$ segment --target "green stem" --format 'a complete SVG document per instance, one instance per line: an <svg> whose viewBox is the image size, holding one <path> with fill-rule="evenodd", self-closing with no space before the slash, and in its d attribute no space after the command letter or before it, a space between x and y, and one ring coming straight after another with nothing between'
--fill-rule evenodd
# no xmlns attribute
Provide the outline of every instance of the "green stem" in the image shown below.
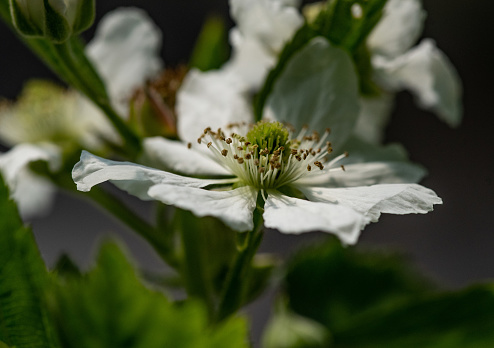
<svg viewBox="0 0 494 348"><path fill-rule="evenodd" d="M211 277L208 271L206 254L203 243L201 243L201 232L203 232L198 224L193 222L199 221L189 212L177 210L177 214L180 214L177 221L180 223L184 257L182 265L182 274L185 280L186 290L189 296L201 299L206 305L211 318L213 317L214 306L213 287L211 281Z"/></svg>
<svg viewBox="0 0 494 348"><path fill-rule="evenodd" d="M148 242L162 258L162 259L168 263L168 258L170 251L167 244L163 242L163 239L161 233L151 225L137 215L117 198L99 188L95 187L90 191L86 193L90 198L119 220L136 232Z"/></svg>
<svg viewBox="0 0 494 348"><path fill-rule="evenodd" d="M57 56L63 65L62 65L64 73L67 77L68 82L72 82L75 86L98 106L105 114L114 127L124 140L126 148L131 157L135 157L141 150L141 145L139 137L129 128L122 118L118 115L110 104L104 86L88 60L79 58L73 53L72 44L70 40L65 43L53 46ZM90 83L91 80L95 83Z"/></svg>
<svg viewBox="0 0 494 348"><path fill-rule="evenodd" d="M263 234L263 221L261 209L257 208L254 212L254 227L252 231L248 232L238 249L238 252L228 273L220 300L218 309L216 314L215 321L219 322L236 312L245 302L245 285L251 266L252 260L262 240Z"/></svg>

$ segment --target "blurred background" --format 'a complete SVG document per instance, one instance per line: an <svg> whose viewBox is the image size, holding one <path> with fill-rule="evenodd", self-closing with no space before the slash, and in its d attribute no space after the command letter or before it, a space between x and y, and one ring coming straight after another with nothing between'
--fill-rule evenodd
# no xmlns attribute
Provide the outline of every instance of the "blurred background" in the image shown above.
<svg viewBox="0 0 494 348"><path fill-rule="evenodd" d="M422 164L429 170L429 176L421 183L434 190L444 200L444 205L436 207L434 212L426 215L382 216L379 223L366 227L357 249L397 250L406 254L418 269L446 288L460 288L475 282L492 280L494 276L494 86L494 70L490 50L493 43L492 14L494 10L494 2L487 0L424 0L424 7L428 13L423 36L433 38L454 64L463 80L464 92L464 117L462 125L457 129L451 129L431 114L415 107L411 95L405 92L398 95L395 112L386 134L386 142L401 142L410 153L412 160ZM60 193L51 214L31 221L41 252L50 267L62 252L68 252L78 264L85 268L91 263L98 242L104 236L115 235L124 240L141 267L160 272L164 266L146 244L125 227L82 198ZM199 1L195 0L139 1L106 0L97 2L97 21L107 12L119 6L138 6L145 9L163 31L162 57L168 66L187 61L206 15L216 13L228 18L228 0ZM16 98L26 80L33 78L55 79L54 75L14 37L4 24L0 22L0 40L2 47L0 70L0 96L11 99ZM286 256L304 244L322 236L316 233L299 236L287 236L274 231L267 231L260 250ZM253 329L255 338L264 326L270 309L271 293L247 309L254 316ZM146 217L152 207L132 197L124 197ZM95 28L84 34L88 40L92 37Z"/></svg>

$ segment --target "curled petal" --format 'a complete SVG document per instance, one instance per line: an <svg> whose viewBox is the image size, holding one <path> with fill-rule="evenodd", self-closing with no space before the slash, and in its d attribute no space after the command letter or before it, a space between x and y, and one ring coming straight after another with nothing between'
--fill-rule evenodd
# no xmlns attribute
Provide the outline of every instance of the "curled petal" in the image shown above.
<svg viewBox="0 0 494 348"><path fill-rule="evenodd" d="M237 231L248 231L253 229L253 211L256 206L257 190L247 186L227 191L210 191L192 187L182 187L162 184L151 187L148 192L149 196L164 203L188 210L200 217L207 216L212 216L220 219L228 226Z"/></svg>
<svg viewBox="0 0 494 348"><path fill-rule="evenodd" d="M355 244L360 234L360 230L369 222L363 215L345 206L331 203L312 202L290 197L274 192L270 192L264 207L265 211L263 215L266 227L277 229L282 233L293 234L297 234L314 231L321 231L335 234L344 244Z"/></svg>
<svg viewBox="0 0 494 348"><path fill-rule="evenodd" d="M208 153L195 148L196 146L192 144L190 149L188 145L182 142L169 140L162 137L154 137L152 138L146 138L143 143L145 159L151 163L153 167L169 170L187 175L230 175L232 174L223 167L216 161L209 157Z"/></svg>
<svg viewBox="0 0 494 348"><path fill-rule="evenodd" d="M75 166L72 172L72 176L78 190L86 192L96 185L107 181L111 182L121 189L144 200L150 200L153 198L148 195L149 188L157 184L162 184L175 185L189 187L204 187L216 183L218 180L205 180L190 178L128 162L121 162L104 159L84 151L83 150L80 161Z"/></svg>
<svg viewBox="0 0 494 348"><path fill-rule="evenodd" d="M122 116L127 116L127 101L133 90L158 73L162 67L163 63L159 55L161 43L161 32L144 11L136 8L121 8L107 14L101 21L98 27L94 38L88 45L86 49L96 68L104 80L114 107L120 112Z"/></svg>
<svg viewBox="0 0 494 348"><path fill-rule="evenodd" d="M383 184L380 185L345 188L329 188L299 187L306 197L310 200L318 202L331 202L349 207L363 214L374 222L380 217L381 213L402 214L419 213L424 214L433 210L433 204L442 204L442 200L431 190L416 184Z"/></svg>
<svg viewBox="0 0 494 348"><path fill-rule="evenodd" d="M425 109L429 109L437 113L440 118L451 126L456 126L460 124L462 113L461 97L462 91L461 82L456 71L448 59L435 45L433 40L427 39L404 55L392 60L388 60L377 57L372 61L376 69L377 77L384 86L396 90L404 88L412 91L417 98L419 105Z"/></svg>

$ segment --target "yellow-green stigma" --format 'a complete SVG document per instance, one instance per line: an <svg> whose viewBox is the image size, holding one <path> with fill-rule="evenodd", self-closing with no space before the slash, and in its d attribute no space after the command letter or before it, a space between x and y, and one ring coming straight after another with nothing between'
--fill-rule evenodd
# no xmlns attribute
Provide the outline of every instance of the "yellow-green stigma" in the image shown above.
<svg viewBox="0 0 494 348"><path fill-rule="evenodd" d="M252 128L246 135L247 140L253 145L257 145L260 150L266 152L266 154L272 154L276 151L282 148L286 151L289 151L289 131L281 122L272 122L260 121L252 127Z"/></svg>

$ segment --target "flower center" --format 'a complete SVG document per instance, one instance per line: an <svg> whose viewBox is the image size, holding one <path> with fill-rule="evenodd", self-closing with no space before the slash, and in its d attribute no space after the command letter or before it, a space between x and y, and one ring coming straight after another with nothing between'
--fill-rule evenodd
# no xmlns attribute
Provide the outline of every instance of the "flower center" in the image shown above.
<svg viewBox="0 0 494 348"><path fill-rule="evenodd" d="M331 143L327 139L330 132L328 128L321 137L317 132L307 135L307 128L303 128L296 138L291 137L292 131L279 122L269 122L261 121L255 125L251 125L249 130L244 137L233 131L228 137L221 128L214 132L209 128L205 129L203 134L199 137L198 142L206 144L217 161L232 172L243 184L255 187L261 190L274 189L287 185L305 176L313 174L316 169L320 171L325 170L330 171L333 164L348 155L346 154L337 157L330 161L329 157L332 151ZM244 125L232 125L227 128L239 131ZM338 167L337 171L343 169Z"/></svg>
<svg viewBox="0 0 494 348"><path fill-rule="evenodd" d="M288 142L289 136L289 131L284 125L279 122L270 122L260 121L250 129L246 136L247 140L253 145L257 145L259 149L263 149L269 153L267 154L273 154L277 150L282 147L287 151L289 150L289 146Z"/></svg>

